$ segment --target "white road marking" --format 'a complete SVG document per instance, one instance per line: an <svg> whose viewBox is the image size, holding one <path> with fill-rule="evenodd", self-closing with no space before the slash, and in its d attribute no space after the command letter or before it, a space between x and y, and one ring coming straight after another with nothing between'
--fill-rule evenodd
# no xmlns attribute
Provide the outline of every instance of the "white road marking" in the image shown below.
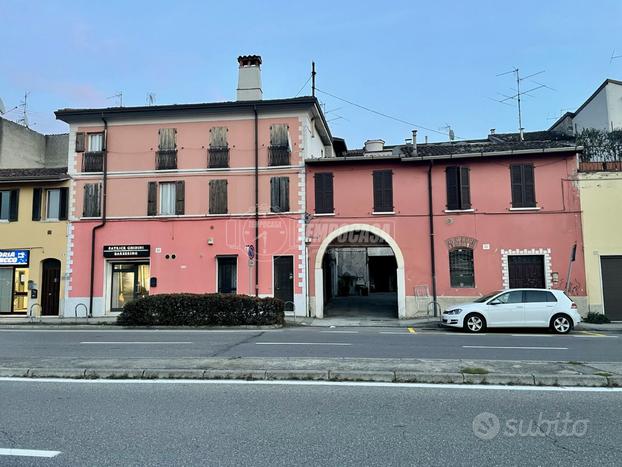
<svg viewBox="0 0 622 467"><path fill-rule="evenodd" d="M56 456L62 452L58 451L36 450L24 449L20 449L0 448L0 455L3 456L31 457L52 458Z"/></svg>
<svg viewBox="0 0 622 467"><path fill-rule="evenodd" d="M358 331L342 331L336 330L338 331L319 331L322 333L328 333L345 334L357 334L360 332Z"/></svg>
<svg viewBox="0 0 622 467"><path fill-rule="evenodd" d="M255 345L307 345L330 346L351 346L351 343L332 343L310 342L256 342Z"/></svg>
<svg viewBox="0 0 622 467"><path fill-rule="evenodd" d="M512 337L554 337L554 335L550 334L511 334ZM501 334L499 335L504 335L502 334Z"/></svg>
<svg viewBox="0 0 622 467"><path fill-rule="evenodd" d="M192 380L184 379L180 380L170 379L140 380L76 379L50 378L22 378L0 377L0 382L46 383L87 384L180 384L191 385L195 384L212 385L260 385L295 386L349 386L395 388L409 388L413 389L420 388L439 389L472 390L534 391L539 392L596 392L613 393L622 392L622 388L616 387L575 387L553 386L515 386L493 385L445 384L417 383L366 382L309 381L291 380L257 380L253 381L243 380Z"/></svg>
<svg viewBox="0 0 622 467"><path fill-rule="evenodd" d="M189 345L194 343L192 342L186 342L164 341L109 341L84 341L79 344L94 345Z"/></svg>
<svg viewBox="0 0 622 467"><path fill-rule="evenodd" d="M485 349L516 349L539 350L569 350L565 347L546 347L524 346L493 346L475 345L471 346L467 345L468 346L462 346L462 348Z"/></svg>

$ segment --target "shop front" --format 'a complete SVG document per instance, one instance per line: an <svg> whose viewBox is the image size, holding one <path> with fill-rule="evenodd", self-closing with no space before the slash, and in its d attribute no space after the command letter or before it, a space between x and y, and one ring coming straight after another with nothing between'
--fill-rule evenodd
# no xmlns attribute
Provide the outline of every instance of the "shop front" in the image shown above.
<svg viewBox="0 0 622 467"><path fill-rule="evenodd" d="M121 312L125 304L148 295L151 283L150 274L150 245L110 245L104 247L103 255L106 261L106 293L107 309L113 313Z"/></svg>
<svg viewBox="0 0 622 467"><path fill-rule="evenodd" d="M0 250L0 315L24 315L28 313L29 291L29 284L33 284L29 280L29 270L30 250Z"/></svg>

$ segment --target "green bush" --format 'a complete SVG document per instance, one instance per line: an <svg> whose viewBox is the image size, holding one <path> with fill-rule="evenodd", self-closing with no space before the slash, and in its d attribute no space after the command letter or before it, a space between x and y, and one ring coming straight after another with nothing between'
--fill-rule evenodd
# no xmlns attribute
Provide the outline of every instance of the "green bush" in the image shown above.
<svg viewBox="0 0 622 467"><path fill-rule="evenodd" d="M589 312L586 317L583 321L587 323L598 324L610 323L610 321L607 317L607 316L601 313L591 312Z"/></svg>
<svg viewBox="0 0 622 467"><path fill-rule="evenodd" d="M117 319L117 324L124 326L225 326L248 325L275 325L284 323L284 302L278 299L270 298L260 298L244 295L214 294L163 294L148 296L126 304L122 312Z"/></svg>

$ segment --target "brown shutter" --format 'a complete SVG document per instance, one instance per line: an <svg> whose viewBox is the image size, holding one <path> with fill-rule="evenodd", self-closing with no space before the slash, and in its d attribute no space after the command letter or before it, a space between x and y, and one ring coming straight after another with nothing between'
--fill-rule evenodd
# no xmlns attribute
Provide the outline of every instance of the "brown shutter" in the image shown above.
<svg viewBox="0 0 622 467"><path fill-rule="evenodd" d="M459 174L459 167L454 166L446 167L446 178L447 200L447 210L456 210L461 209L460 204Z"/></svg>
<svg viewBox="0 0 622 467"><path fill-rule="evenodd" d="M59 216L59 220L68 220L68 188L63 186L60 190L60 197Z"/></svg>
<svg viewBox="0 0 622 467"><path fill-rule="evenodd" d="M209 183L209 214L226 214L228 211L228 203L227 188L228 184L227 180L211 180Z"/></svg>
<svg viewBox="0 0 622 467"><path fill-rule="evenodd" d="M82 216L84 217L88 217L89 209L89 203L91 202L89 194L90 193L90 189L93 185L85 184L83 188L83 209Z"/></svg>
<svg viewBox="0 0 622 467"><path fill-rule="evenodd" d="M279 205L279 188L278 177L272 177L270 180L270 186L271 212L280 212Z"/></svg>
<svg viewBox="0 0 622 467"><path fill-rule="evenodd" d="M175 194L176 196L175 215L183 215L185 211L185 181L176 181L176 190Z"/></svg>
<svg viewBox="0 0 622 467"><path fill-rule="evenodd" d="M532 164L524 164L523 167L523 180L524 202L524 207L535 207L536 205L535 191L534 168Z"/></svg>
<svg viewBox="0 0 622 467"><path fill-rule="evenodd" d="M289 201L289 177L279 177L280 180L279 185L279 190L280 198L279 203L281 212L287 212L290 210Z"/></svg>
<svg viewBox="0 0 622 467"><path fill-rule="evenodd" d="M155 216L157 213L157 182L148 182L148 199L147 216Z"/></svg>
<svg viewBox="0 0 622 467"><path fill-rule="evenodd" d="M470 169L466 167L460 167L460 209L471 209L470 190Z"/></svg>
<svg viewBox="0 0 622 467"><path fill-rule="evenodd" d="M373 184L374 206L374 212L389 212L393 211L392 174L390 170L373 171Z"/></svg>
<svg viewBox="0 0 622 467"><path fill-rule="evenodd" d="M10 191L10 201L9 220L10 222L18 220L19 198L19 189L15 189Z"/></svg>
<svg viewBox="0 0 622 467"><path fill-rule="evenodd" d="M85 150L85 133L83 132L78 132L77 134L76 132L75 148L75 152L84 152Z"/></svg>
<svg viewBox="0 0 622 467"><path fill-rule="evenodd" d="M33 188L33 195L32 218L33 221L39 221L41 218L41 208L42 192L42 188Z"/></svg>

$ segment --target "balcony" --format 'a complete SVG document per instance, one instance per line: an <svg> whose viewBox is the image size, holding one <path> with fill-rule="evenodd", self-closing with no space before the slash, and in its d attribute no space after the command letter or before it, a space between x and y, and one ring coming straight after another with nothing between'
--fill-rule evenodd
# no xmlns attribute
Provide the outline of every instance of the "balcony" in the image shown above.
<svg viewBox="0 0 622 467"><path fill-rule="evenodd" d="M208 151L208 168L229 168L229 147L211 147Z"/></svg>
<svg viewBox="0 0 622 467"><path fill-rule="evenodd" d="M290 155L291 153L289 147L285 146L269 146L268 151L268 166L283 166L290 165Z"/></svg>
<svg viewBox="0 0 622 467"><path fill-rule="evenodd" d="M580 161L579 164L579 172L598 172L602 171L611 172L615 172L622 171L622 161Z"/></svg>
<svg viewBox="0 0 622 467"><path fill-rule="evenodd" d="M177 150L161 150L156 152L156 170L168 170L177 169Z"/></svg>
<svg viewBox="0 0 622 467"><path fill-rule="evenodd" d="M103 172L103 154L102 150L97 152L87 152L83 153L82 170L84 172Z"/></svg>

